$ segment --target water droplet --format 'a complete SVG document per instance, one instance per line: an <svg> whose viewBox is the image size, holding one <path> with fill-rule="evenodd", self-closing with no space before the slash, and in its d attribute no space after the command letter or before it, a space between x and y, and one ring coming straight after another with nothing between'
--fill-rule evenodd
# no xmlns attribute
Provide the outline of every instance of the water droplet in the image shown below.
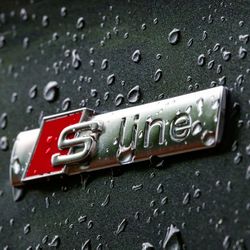
<svg viewBox="0 0 250 250"><path fill-rule="evenodd" d="M134 154L135 149L132 148L132 145L131 145L128 147L123 146L119 145L119 148L118 148L116 156L121 165L131 163L134 161Z"/></svg>
<svg viewBox="0 0 250 250"><path fill-rule="evenodd" d="M68 98L65 98L62 103L61 106L62 111L66 111L70 109L71 104L71 100L68 96Z"/></svg>
<svg viewBox="0 0 250 250"><path fill-rule="evenodd" d="M141 184L137 184L139 185L133 185L132 188L133 191L137 191L142 189L143 187L143 185Z"/></svg>
<svg viewBox="0 0 250 250"><path fill-rule="evenodd" d="M24 234L28 234L29 233L31 229L30 224L26 224L24 227Z"/></svg>
<svg viewBox="0 0 250 250"><path fill-rule="evenodd" d="M133 62L138 63L141 59L141 54L140 50L135 50L133 54L132 53L132 57L131 57Z"/></svg>
<svg viewBox="0 0 250 250"><path fill-rule="evenodd" d="M108 194L105 199L102 203L101 206L103 207L107 206L110 200L110 195Z"/></svg>
<svg viewBox="0 0 250 250"><path fill-rule="evenodd" d="M3 114L2 112L2 115L0 117L0 125L1 129L5 129L6 128L8 123L7 114L5 111Z"/></svg>
<svg viewBox="0 0 250 250"><path fill-rule="evenodd" d="M42 18L42 25L43 27L47 27L49 24L49 17L46 15L45 14Z"/></svg>
<svg viewBox="0 0 250 250"><path fill-rule="evenodd" d="M32 100L33 99L37 96L37 91L38 93L37 89L37 85L33 85L30 89L29 92L29 96Z"/></svg>
<svg viewBox="0 0 250 250"><path fill-rule="evenodd" d="M190 196L191 198L190 193L186 193L186 194L183 199L183 202L182 200L183 205L187 205L190 201Z"/></svg>
<svg viewBox="0 0 250 250"><path fill-rule="evenodd" d="M223 60L226 61L230 60L231 56L231 53L228 51L223 51L222 56Z"/></svg>
<svg viewBox="0 0 250 250"><path fill-rule="evenodd" d="M158 194L163 193L163 189L164 191L163 186L161 183L160 183L157 188L157 193L160 193Z"/></svg>
<svg viewBox="0 0 250 250"><path fill-rule="evenodd" d="M162 75L162 70L161 69L157 69L154 75L154 81L157 82L161 79Z"/></svg>
<svg viewBox="0 0 250 250"><path fill-rule="evenodd" d="M21 20L26 21L28 20L28 14L26 10L27 9L21 8L20 12L20 16Z"/></svg>
<svg viewBox="0 0 250 250"><path fill-rule="evenodd" d="M123 102L124 100L124 96L122 94L118 94L115 99L115 104L116 106L120 106Z"/></svg>
<svg viewBox="0 0 250 250"><path fill-rule="evenodd" d="M80 216L78 219L78 222L81 223L86 222L87 218L87 217L85 214L84 216Z"/></svg>
<svg viewBox="0 0 250 250"><path fill-rule="evenodd" d="M112 74L108 76L107 79L107 84L110 85L114 83L115 79L115 76L116 75Z"/></svg>
<svg viewBox="0 0 250 250"><path fill-rule="evenodd" d="M167 228L167 232L165 238L163 242L163 249L166 250L182 250L183 248L182 244L183 245L180 231L177 227L171 224L171 226Z"/></svg>
<svg viewBox="0 0 250 250"><path fill-rule="evenodd" d="M92 249L91 244L91 242L89 238L88 241L87 239L83 245L82 244L81 250L91 250Z"/></svg>
<svg viewBox="0 0 250 250"><path fill-rule="evenodd" d="M198 99L196 103L197 103L197 108L199 118L203 113L203 110L204 102L203 98L199 98L201 99Z"/></svg>
<svg viewBox="0 0 250 250"><path fill-rule="evenodd" d="M215 133L212 131L205 130L202 134L201 139L204 145L210 147L208 146L213 146L215 143Z"/></svg>
<svg viewBox="0 0 250 250"><path fill-rule="evenodd" d="M6 42L5 37L2 35L0 35L0 49L4 47Z"/></svg>
<svg viewBox="0 0 250 250"><path fill-rule="evenodd" d="M141 94L139 85L137 85L134 87L128 92L127 97L128 101L131 103L137 103L135 102L139 101Z"/></svg>
<svg viewBox="0 0 250 250"><path fill-rule="evenodd" d="M57 235L55 235L51 241L51 242L48 243L48 246L51 247L57 247L55 248L59 247L60 243L60 237Z"/></svg>
<svg viewBox="0 0 250 250"><path fill-rule="evenodd" d="M119 225L118 226L116 231L115 232L116 235L118 235L125 230L126 227L128 223L126 219L123 219Z"/></svg>
<svg viewBox="0 0 250 250"><path fill-rule="evenodd" d="M79 55L76 49L72 50L72 62L71 64L74 69L78 69L81 65L81 60Z"/></svg>
<svg viewBox="0 0 250 250"><path fill-rule="evenodd" d="M59 87L57 82L55 81L51 81L49 82L48 82L44 88L43 92L43 96L46 101L51 102L55 101L57 99L59 92Z"/></svg>
<svg viewBox="0 0 250 250"><path fill-rule="evenodd" d="M201 190L200 189L196 189L193 196L195 198L199 198L201 195Z"/></svg>
<svg viewBox="0 0 250 250"><path fill-rule="evenodd" d="M205 63L205 56L206 55L202 54L198 56L197 63L199 66L203 66Z"/></svg>
<svg viewBox="0 0 250 250"><path fill-rule="evenodd" d="M245 58L247 54L247 50L241 46L239 49L238 53L238 57L241 59L244 59Z"/></svg>
<svg viewBox="0 0 250 250"><path fill-rule="evenodd" d="M247 44L249 40L249 35L247 34L245 35L239 35L239 41L243 42L243 43Z"/></svg>
<svg viewBox="0 0 250 250"><path fill-rule="evenodd" d="M175 28L168 34L168 42L173 45L177 44L180 38L180 30Z"/></svg>
<svg viewBox="0 0 250 250"><path fill-rule="evenodd" d="M142 250L155 250L154 246L148 242L144 242L146 243L142 243Z"/></svg>
<svg viewBox="0 0 250 250"><path fill-rule="evenodd" d="M223 245L222 243L224 249L226 250L229 249L229 248L231 244L231 238L228 234L227 237L226 235L223 241Z"/></svg>
<svg viewBox="0 0 250 250"><path fill-rule="evenodd" d="M192 127L192 135L195 136L201 132L202 130L202 125L200 121L199 120L195 120L197 121L193 122Z"/></svg>
<svg viewBox="0 0 250 250"><path fill-rule="evenodd" d="M0 149L3 151L7 151L9 147L9 145L8 138L6 136L2 136L1 138L0 136Z"/></svg>
<svg viewBox="0 0 250 250"><path fill-rule="evenodd" d="M85 25L85 21L83 17L79 17L76 24L76 28L79 29L83 29Z"/></svg>
<svg viewBox="0 0 250 250"><path fill-rule="evenodd" d="M63 8L62 6L60 10L60 14L63 18L64 17L67 15L67 9L64 5Z"/></svg>
<svg viewBox="0 0 250 250"><path fill-rule="evenodd" d="M104 70L108 68L108 60L107 59L103 59L101 65L101 69Z"/></svg>
<svg viewBox="0 0 250 250"><path fill-rule="evenodd" d="M234 158L234 164L238 165L242 160L243 157L241 153L239 152L237 152L235 157Z"/></svg>

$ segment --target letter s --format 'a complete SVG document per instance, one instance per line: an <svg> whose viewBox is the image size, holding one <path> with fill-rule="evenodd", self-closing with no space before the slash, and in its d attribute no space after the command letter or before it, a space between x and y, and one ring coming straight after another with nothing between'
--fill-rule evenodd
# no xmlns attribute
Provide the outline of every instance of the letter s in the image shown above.
<svg viewBox="0 0 250 250"><path fill-rule="evenodd" d="M83 136L75 137L71 139L67 139L68 136L73 133L76 134L77 132L84 131L91 131L91 132L96 134L101 131L102 131L102 125L98 122L94 122L90 121L88 122L81 122L64 128L60 134L58 141L58 148L62 150L63 149L72 148L78 146L82 146L82 150L78 152L70 154L65 155L61 155L60 153L53 154L51 158L51 162L53 166L56 166L64 164L70 164L82 161L88 157L93 149L95 145L94 144L95 140L94 136L90 134Z"/></svg>

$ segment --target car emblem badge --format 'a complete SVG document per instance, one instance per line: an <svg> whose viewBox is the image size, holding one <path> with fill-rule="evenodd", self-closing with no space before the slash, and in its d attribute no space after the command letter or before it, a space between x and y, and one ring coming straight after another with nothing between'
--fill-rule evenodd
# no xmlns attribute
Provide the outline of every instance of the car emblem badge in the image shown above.
<svg viewBox="0 0 250 250"><path fill-rule="evenodd" d="M96 114L92 109L84 108L50 116L44 117L40 128L26 131L19 133L14 143L10 163L10 174L11 184L15 187L21 187L26 183L39 179L45 179L50 176L66 174L71 175L147 160L154 156L162 157L192 151L214 147L220 142L222 135L226 102L226 87L217 87L173 98L163 100L102 114Z"/></svg>

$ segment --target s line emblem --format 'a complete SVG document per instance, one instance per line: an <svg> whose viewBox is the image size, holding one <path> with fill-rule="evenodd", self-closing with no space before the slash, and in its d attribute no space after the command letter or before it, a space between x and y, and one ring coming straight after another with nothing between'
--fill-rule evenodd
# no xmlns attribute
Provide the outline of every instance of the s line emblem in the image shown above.
<svg viewBox="0 0 250 250"><path fill-rule="evenodd" d="M76 110L51 116L44 117L40 128L19 133L13 147L10 163L10 177L13 187L19 187L30 181L63 174L70 175L141 161L149 159L153 156L161 157L191 151L214 147L220 142L222 136L226 103L226 87L218 87L164 100L103 114L96 114L93 110L86 108Z"/></svg>

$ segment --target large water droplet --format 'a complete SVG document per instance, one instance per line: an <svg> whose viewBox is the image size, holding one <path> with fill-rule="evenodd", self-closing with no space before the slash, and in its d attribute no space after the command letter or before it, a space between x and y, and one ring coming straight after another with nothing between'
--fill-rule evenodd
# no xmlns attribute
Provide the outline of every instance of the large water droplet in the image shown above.
<svg viewBox="0 0 250 250"><path fill-rule="evenodd" d="M8 138L6 136L2 136L1 138L0 136L0 149L3 151L7 151L9 147L9 145Z"/></svg>
<svg viewBox="0 0 250 250"><path fill-rule="evenodd" d="M213 146L215 143L215 133L213 131L209 131L207 130L203 132L201 138L202 141L205 146Z"/></svg>
<svg viewBox="0 0 250 250"><path fill-rule="evenodd" d="M33 99L37 96L37 85L34 85L30 88L29 92L29 96L32 100Z"/></svg>
<svg viewBox="0 0 250 250"><path fill-rule="evenodd" d="M79 17L77 21L76 26L77 29L81 29L84 28L85 24L85 21L83 17Z"/></svg>
<svg viewBox="0 0 250 250"><path fill-rule="evenodd" d="M116 235L118 235L125 230L126 227L128 223L126 219L123 219L119 225L118 226L116 231L115 232Z"/></svg>
<svg viewBox="0 0 250 250"><path fill-rule="evenodd" d="M161 79L162 75L162 70L161 69L157 69L154 75L154 81L157 82Z"/></svg>
<svg viewBox="0 0 250 250"><path fill-rule="evenodd" d="M177 227L171 224L171 225L172 226L168 227L167 232L165 238L163 242L163 249L166 250L182 250L183 248L183 244L180 231Z"/></svg>
<svg viewBox="0 0 250 250"><path fill-rule="evenodd" d="M175 28L168 34L168 39L169 43L173 45L177 44L178 40L179 42L180 36L180 30Z"/></svg>
<svg viewBox="0 0 250 250"><path fill-rule="evenodd" d="M108 76L107 79L107 84L110 85L114 83L115 79L115 76L116 75L112 74Z"/></svg>
<svg viewBox="0 0 250 250"><path fill-rule="evenodd" d="M103 59L101 65L101 69L103 70L107 69L108 65L108 60L107 59Z"/></svg>
<svg viewBox="0 0 250 250"><path fill-rule="evenodd" d="M115 99L115 104L116 106L120 106L123 102L124 100L124 96L122 94L118 94Z"/></svg>
<svg viewBox="0 0 250 250"><path fill-rule="evenodd" d="M65 98L63 101L61 106L62 110L62 111L66 111L70 109L71 104L71 100L68 96L68 98Z"/></svg>
<svg viewBox="0 0 250 250"><path fill-rule="evenodd" d="M51 102L55 101L57 99L59 92L59 87L57 82L55 81L51 81L49 82L48 82L44 88L43 92L43 96L46 101Z"/></svg>
<svg viewBox="0 0 250 250"><path fill-rule="evenodd" d="M2 112L2 115L0 117L0 125L1 129L5 129L6 128L8 123L7 114L5 111L3 114Z"/></svg>
<svg viewBox="0 0 250 250"><path fill-rule="evenodd" d="M141 94L139 85L137 85L134 87L128 92L127 97L127 98L130 103L134 103L138 101L139 101Z"/></svg>
<svg viewBox="0 0 250 250"><path fill-rule="evenodd" d="M74 69L78 69L81 65L81 60L79 55L76 49L75 49L73 50L72 51L72 66Z"/></svg>
<svg viewBox="0 0 250 250"><path fill-rule="evenodd" d="M133 54L132 53L132 57L131 57L133 62L138 63L141 59L141 54L140 50L135 50Z"/></svg>

